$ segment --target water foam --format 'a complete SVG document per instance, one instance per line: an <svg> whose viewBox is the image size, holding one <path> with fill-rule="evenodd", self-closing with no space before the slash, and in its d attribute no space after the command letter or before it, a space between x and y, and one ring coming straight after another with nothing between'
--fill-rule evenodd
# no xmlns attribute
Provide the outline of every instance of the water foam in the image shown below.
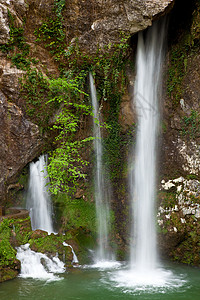
<svg viewBox="0 0 200 300"><path fill-rule="evenodd" d="M162 268L158 268L151 271L145 271L121 270L114 272L109 272L109 279L111 283L114 287L121 288L123 292L130 293L138 293L143 292L148 293L152 293L156 292L161 293L165 293L171 290L179 289L181 287L187 282L183 275L175 275L172 271Z"/></svg>
<svg viewBox="0 0 200 300"><path fill-rule="evenodd" d="M96 269L95 268L100 270L115 269L119 268L121 265L121 263L117 261L113 260L114 261L110 260L108 261L106 260L101 260L97 261L93 264L88 267L92 268Z"/></svg>

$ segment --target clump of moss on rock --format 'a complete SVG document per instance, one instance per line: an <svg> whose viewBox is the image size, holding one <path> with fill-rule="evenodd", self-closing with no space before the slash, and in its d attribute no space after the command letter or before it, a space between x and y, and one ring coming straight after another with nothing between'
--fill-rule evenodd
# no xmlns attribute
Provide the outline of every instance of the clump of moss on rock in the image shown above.
<svg viewBox="0 0 200 300"><path fill-rule="evenodd" d="M11 279L15 278L19 273L20 271L20 263L21 262L16 259L16 253L15 246L20 244L20 240L26 241L24 239L24 236L25 238L27 231L26 233L25 227L23 227L24 222L28 224L27 229L30 229L30 218L28 218L24 220L4 219L0 224L0 282ZM22 234L22 230L24 231L24 235Z"/></svg>

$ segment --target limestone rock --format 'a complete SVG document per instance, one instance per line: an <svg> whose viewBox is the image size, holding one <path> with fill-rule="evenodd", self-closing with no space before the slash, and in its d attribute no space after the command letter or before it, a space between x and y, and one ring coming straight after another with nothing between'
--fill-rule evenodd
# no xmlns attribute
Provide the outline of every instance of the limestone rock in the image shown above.
<svg viewBox="0 0 200 300"><path fill-rule="evenodd" d="M96 51L98 47L103 48L110 43L111 44L119 43L122 37L120 33L124 33L127 35L132 35L152 25L152 21L172 7L174 0L151 0L147 1L141 0L103 0L105 1L96 0L89 4L88 1L80 1L73 0L66 4L67 8L65 18L70 24L66 24L69 29L69 33L68 38L78 37L80 46L85 51L91 53ZM71 35L72 31L75 33L73 37Z"/></svg>
<svg viewBox="0 0 200 300"><path fill-rule="evenodd" d="M18 106L10 102L8 102L4 94L0 91L0 133L1 131L0 140L0 170L1 168L0 177L0 182L1 198L4 198L5 196L7 185L13 182L16 176L22 169L25 165L35 157L36 153L40 151L41 143L38 126L27 120L21 110Z"/></svg>
<svg viewBox="0 0 200 300"><path fill-rule="evenodd" d="M8 42L10 35L9 36L10 28L9 30L8 18L7 7L1 3L3 2L7 2L5 1L0 1L0 43L3 44Z"/></svg>

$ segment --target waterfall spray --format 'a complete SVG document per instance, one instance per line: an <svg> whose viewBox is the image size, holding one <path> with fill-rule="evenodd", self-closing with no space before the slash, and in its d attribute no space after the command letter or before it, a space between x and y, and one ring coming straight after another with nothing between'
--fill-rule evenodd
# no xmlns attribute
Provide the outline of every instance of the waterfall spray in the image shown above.
<svg viewBox="0 0 200 300"><path fill-rule="evenodd" d="M163 58L164 31L164 24L159 28L157 23L148 30L145 40L142 33L139 33L138 42L136 68L137 71L134 92L134 98L136 106L138 121L138 125L136 142L135 161L135 166L131 176L131 196L133 200L133 217L134 221L133 232L134 242L132 242L131 255L131 268L135 268L139 270L152 270L156 268L157 261L156 246L156 238L154 209L155 197L155 183L156 149L156 145L159 120L159 94L161 89L162 77L162 70L161 66Z"/></svg>

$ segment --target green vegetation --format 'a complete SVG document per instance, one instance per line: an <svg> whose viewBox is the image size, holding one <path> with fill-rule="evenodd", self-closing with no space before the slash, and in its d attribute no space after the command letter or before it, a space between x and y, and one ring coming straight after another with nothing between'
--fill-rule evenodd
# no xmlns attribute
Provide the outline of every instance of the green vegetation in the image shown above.
<svg viewBox="0 0 200 300"><path fill-rule="evenodd" d="M4 239L5 240L0 241L0 265L7 266L12 264L12 263L16 258L16 252L10 244L8 240Z"/></svg>
<svg viewBox="0 0 200 300"><path fill-rule="evenodd" d="M115 184L120 178L120 174L123 168L124 146L126 143L126 146L129 141L129 137L125 138L122 132L121 124L120 126L119 121L119 116L121 101L121 99L125 91L126 83L126 79L125 70L129 62L127 58L128 50L129 46L127 40L128 42L128 37L122 37L120 44L113 45L113 53L111 57L108 52L99 53L95 60L95 64L93 67L94 71L94 75L97 74L98 78L96 82L97 86L97 90L99 97L101 101L107 101L107 110L105 114L105 119L107 126L107 134L103 142L105 147L104 156L104 161L113 184Z"/></svg>
<svg viewBox="0 0 200 300"><path fill-rule="evenodd" d="M15 19L12 15L8 9L8 13L10 32L10 39L8 43L3 45L0 45L0 50L5 53L7 54L8 58L10 58L13 64L14 65L19 69L26 70L30 68L31 64L35 62L29 58L28 58L30 47L26 42L25 40L24 33L24 28L22 27L17 27L15 23Z"/></svg>
<svg viewBox="0 0 200 300"><path fill-rule="evenodd" d="M52 235L48 235L41 237L34 237L34 238L29 240L30 246L31 249L38 252L45 253L49 253L53 256L55 256L57 252L61 257L63 254L63 242L66 241L66 236L62 235L58 235L50 234ZM67 248L69 251L70 252L72 251L71 250Z"/></svg>
<svg viewBox="0 0 200 300"><path fill-rule="evenodd" d="M115 45L114 55L110 56L104 51L99 51L97 56L94 57L92 61L85 55L79 51L78 44L71 47L68 59L70 60L69 70L64 73L62 78L50 81L50 88L58 95L47 103L54 101L64 104L61 115L56 119L56 124L52 127L60 133L56 138L57 142L60 142L59 147L51 154L48 170L53 188L51 186L51 191L56 194L59 190L69 192L73 191L78 180L86 176L79 170L87 165L87 161L82 159L80 150L85 143L91 141L91 137L78 141L73 139L76 134L83 115L88 115L90 107L87 103L88 99L87 95L81 91L86 90L86 79L90 70L94 76L98 74L98 78L97 82L99 100L108 102L109 108L108 115L106 115L107 131L107 138L105 142L107 164L113 180L116 180L116 175L119 176L119 165L122 164L122 156L120 153L122 144L121 131L118 119L121 96L123 95L125 86L125 62L124 58L128 48L127 39L122 39L121 44Z"/></svg>
<svg viewBox="0 0 200 300"><path fill-rule="evenodd" d="M57 117L53 126L52 129L57 131L56 141L58 146L51 154L49 159L48 172L49 176L51 179L50 190L53 194L57 194L59 191L67 193L71 195L80 179L85 178L85 175L82 168L88 164L87 160L83 159L81 155L81 151L86 143L90 142L94 138L90 137L80 139L76 139L75 136L79 127L81 116L90 114L90 106L86 105L83 100L80 104L76 103L76 100L81 93L87 96L86 94L80 91L75 81L68 81L63 78L50 81L50 89L57 95L52 99L47 102L50 103L55 102L62 104L62 111Z"/></svg>
<svg viewBox="0 0 200 300"><path fill-rule="evenodd" d="M54 0L54 7L51 18L48 18L39 28L35 30L35 34L37 37L37 42L41 42L45 43L45 48L47 48L54 57L55 61L59 61L64 58L66 45L65 42L65 29L64 31L62 12L65 6L65 0Z"/></svg>
<svg viewBox="0 0 200 300"><path fill-rule="evenodd" d="M199 233L200 229L200 226L196 221L194 225L194 220L193 216L187 218L184 231L185 231L185 234L184 241L181 242L176 249L172 251L171 255L172 255L173 259L183 263L191 265L200 266L200 258L199 254L200 244L200 237Z"/></svg>
<svg viewBox="0 0 200 300"><path fill-rule="evenodd" d="M35 68L29 69L20 81L21 85L21 94L25 101L24 104L24 109L31 120L32 120L38 125L45 131L49 129L49 121L52 117L59 105L56 101L52 102L47 105L47 100L51 97L53 97L49 87L49 82L47 78L39 71Z"/></svg>
<svg viewBox="0 0 200 300"><path fill-rule="evenodd" d="M191 110L191 114L188 116L184 116L182 120L182 127L181 131L182 135L186 137L191 139L195 139L198 134L199 136L200 128L200 115L197 111L193 110Z"/></svg>
<svg viewBox="0 0 200 300"><path fill-rule="evenodd" d="M170 62L170 67L168 70L167 90L170 97L174 96L173 97L173 103L178 104L182 96L182 86L181 86L185 73L187 66L186 64L187 60L187 52L184 48L180 48L179 44L178 46L175 46L171 53Z"/></svg>
<svg viewBox="0 0 200 300"><path fill-rule="evenodd" d="M1 223L0 224L0 266L6 266L14 264L14 262L16 258L16 250L11 246L10 241L11 233L10 222L11 224L10 220L5 220Z"/></svg>
<svg viewBox="0 0 200 300"><path fill-rule="evenodd" d="M196 8L193 13L193 16L191 25L187 32L184 33L176 44L172 45L170 56L170 61L168 70L167 91L172 100L173 106L176 107L179 103L180 99L183 97L184 91L182 87L183 80L185 75L187 71L188 58L195 54L199 49L200 31L199 25L200 23L200 5L198 1L196 1Z"/></svg>
<svg viewBox="0 0 200 300"><path fill-rule="evenodd" d="M17 245L24 244L28 242L29 237L31 229L30 226L30 218L26 218L28 219L16 219L18 220L12 219L4 219L0 224L0 266L11 266L15 264L16 258L16 250L13 248Z"/></svg>
<svg viewBox="0 0 200 300"><path fill-rule="evenodd" d="M76 230L79 228L84 228L91 232L94 237L96 234L96 225L95 227L96 220L95 203L90 201L86 201L82 198L78 199L70 199L66 194L60 193L57 198L57 206L59 203L60 210L62 210L62 214L64 218L63 227L63 231L64 229L66 233L71 230Z"/></svg>
<svg viewBox="0 0 200 300"><path fill-rule="evenodd" d="M158 193L158 197L160 205L164 208L169 208L169 207L173 208L177 203L176 197L176 193L175 192L163 191L159 191Z"/></svg>
<svg viewBox="0 0 200 300"><path fill-rule="evenodd" d="M10 41L5 45L1 46L1 50L5 52L11 59L14 65L18 68L26 71L26 73L20 81L21 85L21 95L24 100L24 110L29 118L40 127L40 132L56 138L53 148L56 149L50 153L48 172L51 178L51 192L55 193L67 191L71 196L75 189L75 185L85 178L84 167L88 164L87 159L82 159L84 146L93 139L90 137L78 138L77 133L85 116L89 114L90 107L86 93L82 92L87 90L87 79L89 71L92 72L97 84L99 101L108 101L108 111L106 117L108 126L105 144L106 151L105 158L106 163L111 174L111 178L115 181L119 175L119 170L122 166L122 145L125 141L121 134L121 129L118 121L121 96L123 95L126 81L125 76L126 58L129 46L127 42L128 37L123 35L120 43L116 45L109 44L106 49L99 49L93 57L86 55L79 50L78 39L74 43L67 46L65 42L65 29L63 25L63 18L62 13L65 8L65 0L55 0L52 15L45 20L40 27L35 29L36 41L47 48L57 63L60 71L60 75L58 79L49 79L40 71L33 66L38 60L29 58L29 46L26 42L24 37L25 19L23 27L16 27L15 19L9 11ZM50 126L55 120L55 123L50 131ZM112 46L113 54L108 51ZM55 112L58 112L56 120L55 119Z"/></svg>

